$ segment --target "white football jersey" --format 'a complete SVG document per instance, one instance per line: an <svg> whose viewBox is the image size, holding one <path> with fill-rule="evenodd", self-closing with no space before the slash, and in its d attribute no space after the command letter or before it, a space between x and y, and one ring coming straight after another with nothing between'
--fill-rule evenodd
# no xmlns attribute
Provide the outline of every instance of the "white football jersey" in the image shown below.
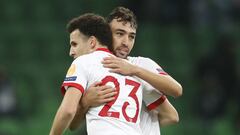
<svg viewBox="0 0 240 135"><path fill-rule="evenodd" d="M142 130L143 135L160 135L160 127L158 119L158 112L154 110L157 107L162 103L164 102L166 98L162 93L157 90L152 86L148 83L142 80L141 80L144 85L143 94L143 104L140 117L140 126ZM154 73L160 74L163 75L167 75L167 73L156 63L152 60L148 58L140 57L129 57L127 58L131 63L150 71Z"/></svg>
<svg viewBox="0 0 240 135"><path fill-rule="evenodd" d="M114 73L110 73L108 68L104 68L101 62L103 58L112 55L108 50L103 48L99 48L94 52L90 54L84 55L75 59L69 69L63 84L62 87L62 92L64 93L66 89L70 86L78 88L82 93L89 88L90 85L97 81L101 81L104 83L101 85L110 85L116 88L117 93L116 100L102 105L98 107L91 107L86 115L87 129L88 135L143 135L139 124L140 118L140 114L142 103L142 89L143 87L140 80L137 78L122 75Z"/></svg>
<svg viewBox="0 0 240 135"><path fill-rule="evenodd" d="M140 126L142 130L143 135L160 135L160 127L158 119L158 112L154 111L156 110L149 111L144 104L142 107L140 119L141 120L140 125Z"/></svg>

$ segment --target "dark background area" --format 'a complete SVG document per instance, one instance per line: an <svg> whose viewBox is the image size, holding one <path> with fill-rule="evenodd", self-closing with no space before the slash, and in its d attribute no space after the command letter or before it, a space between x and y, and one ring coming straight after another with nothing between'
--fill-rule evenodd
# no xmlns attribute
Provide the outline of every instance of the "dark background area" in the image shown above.
<svg viewBox="0 0 240 135"><path fill-rule="evenodd" d="M49 0L0 0L0 135L39 135L48 134L56 112L62 99L60 91L60 87L68 68L73 60L68 56L69 48L69 36L65 28L68 21L72 18L87 12L93 12L105 16L116 6L124 6L129 8L134 11L137 16L139 25L137 32L136 42L131 54L133 56L142 56L151 58L158 63L161 67L182 84L183 88L183 96L176 99L169 97L168 98L178 111L180 119L179 124L161 128L161 135L188 135L192 134L199 135L240 135L240 100L239 96L240 92L239 81L240 69L240 0L234 0L133 0L71 0L67 1ZM73 134L84 134L84 127ZM69 131L65 134L71 134Z"/></svg>

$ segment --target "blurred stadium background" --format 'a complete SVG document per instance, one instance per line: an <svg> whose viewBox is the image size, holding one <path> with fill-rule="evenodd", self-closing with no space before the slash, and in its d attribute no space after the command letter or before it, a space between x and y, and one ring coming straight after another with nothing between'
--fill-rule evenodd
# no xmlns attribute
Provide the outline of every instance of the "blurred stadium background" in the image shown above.
<svg viewBox="0 0 240 135"><path fill-rule="evenodd" d="M0 0L0 42L0 135L39 135L48 134L56 112L62 98L59 88L64 78L66 72L72 60L68 55L69 47L68 35L65 28L68 21L72 18L86 12L93 12L105 16L116 6L124 6L129 8L135 12L138 18L139 25L137 36L136 43L131 55L136 56L144 56L149 57L157 62L171 75L182 84L184 89L182 97L175 99L168 97L171 102L179 112L180 120L179 124L161 128L162 135L200 135L204 134L209 135L240 135L240 100L239 96L240 54L240 0L129 0L71 0L67 1L49 0ZM73 133L83 135L85 134L84 127ZM68 132L66 134L73 134Z"/></svg>

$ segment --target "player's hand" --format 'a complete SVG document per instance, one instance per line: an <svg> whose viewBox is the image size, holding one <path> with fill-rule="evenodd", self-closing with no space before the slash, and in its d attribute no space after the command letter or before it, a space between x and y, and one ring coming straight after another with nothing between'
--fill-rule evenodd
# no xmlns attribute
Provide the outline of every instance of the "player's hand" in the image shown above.
<svg viewBox="0 0 240 135"><path fill-rule="evenodd" d="M109 56L111 57L105 57L102 62L103 66L106 68L110 68L109 72L110 71L111 72L118 73L123 75L127 75L131 76L135 74L136 70L137 67L134 65L130 63L126 60L121 58L115 57Z"/></svg>
<svg viewBox="0 0 240 135"><path fill-rule="evenodd" d="M102 82L94 82L86 91L86 92L83 97L81 102L84 107L92 107L99 106L103 104L114 100L117 93L117 91L113 87L105 85L101 86Z"/></svg>

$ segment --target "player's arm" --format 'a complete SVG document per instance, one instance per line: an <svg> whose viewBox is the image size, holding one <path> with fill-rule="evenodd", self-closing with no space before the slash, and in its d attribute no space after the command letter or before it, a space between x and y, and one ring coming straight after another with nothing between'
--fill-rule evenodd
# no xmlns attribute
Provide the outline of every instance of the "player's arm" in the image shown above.
<svg viewBox="0 0 240 135"><path fill-rule="evenodd" d="M167 100L169 99L164 99L166 100L155 109L156 110L158 111L158 117L160 125L161 126L165 126L178 123L179 122L179 118L177 110L173 107L173 105Z"/></svg>
<svg viewBox="0 0 240 135"><path fill-rule="evenodd" d="M157 74L140 67L136 66L135 69L134 75L142 79L152 85L153 87L167 95L173 96L174 97L178 97L182 95L182 86L174 79L170 76L169 75L165 75Z"/></svg>
<svg viewBox="0 0 240 135"><path fill-rule="evenodd" d="M150 111L154 111L158 113L158 118L160 125L162 125L163 126L177 123L179 120L178 112L176 110L168 100L166 96L154 90L153 91L145 93L144 92L143 99L143 100L147 106L149 112Z"/></svg>
<svg viewBox="0 0 240 135"><path fill-rule="evenodd" d="M111 101L115 99L115 97L114 97L117 93L114 88L110 87L112 86L106 86L108 85L101 86L101 82L96 82L90 86L83 96L78 107L78 109L76 115L75 114L74 118L69 127L71 129L69 130L74 130L78 128L80 125L82 121L85 117L85 115L90 107L92 107L99 106L103 104Z"/></svg>
<svg viewBox="0 0 240 135"><path fill-rule="evenodd" d="M83 106L80 100L80 104L78 106L77 111L74 117L69 126L69 129L72 131L77 129L83 121L85 118L85 116L89 108L88 106Z"/></svg>
<svg viewBox="0 0 240 135"><path fill-rule="evenodd" d="M68 127L73 118L76 113L79 102L81 98L82 94L79 90L73 87L70 87L67 89L61 104L55 116L50 133L50 135L62 135L67 127Z"/></svg>
<svg viewBox="0 0 240 135"><path fill-rule="evenodd" d="M171 76L167 75L163 75L152 72L136 65L134 65L130 63L123 59L115 57L108 57L104 59L103 63L104 67L111 68L110 72L121 73L119 74L136 76L142 79L153 86L153 87L162 92L168 95L175 97L181 96L182 94L182 86L174 79Z"/></svg>

